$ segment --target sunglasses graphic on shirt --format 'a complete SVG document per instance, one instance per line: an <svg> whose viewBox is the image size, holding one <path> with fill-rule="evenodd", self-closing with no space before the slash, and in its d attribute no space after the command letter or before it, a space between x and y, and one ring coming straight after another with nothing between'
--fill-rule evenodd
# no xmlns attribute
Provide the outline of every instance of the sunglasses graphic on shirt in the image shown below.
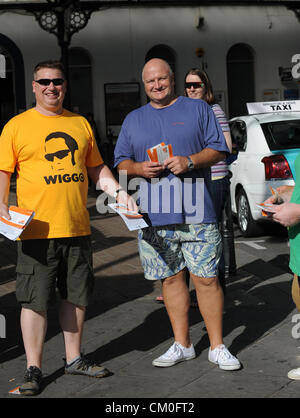
<svg viewBox="0 0 300 418"><path fill-rule="evenodd" d="M55 157L59 159L63 159L64 158L69 154L70 150L64 149L66 150L60 150L54 153L49 153L45 155L45 159L48 161L53 162Z"/></svg>

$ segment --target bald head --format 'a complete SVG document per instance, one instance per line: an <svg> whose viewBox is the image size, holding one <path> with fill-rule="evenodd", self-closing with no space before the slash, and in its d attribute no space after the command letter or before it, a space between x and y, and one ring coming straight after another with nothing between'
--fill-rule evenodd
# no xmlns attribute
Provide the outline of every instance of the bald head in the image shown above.
<svg viewBox="0 0 300 418"><path fill-rule="evenodd" d="M147 75L147 71L154 67L155 68L162 66L162 68L166 69L170 76L173 76L173 72L170 66L165 60L158 58L154 58L150 60L144 65L142 73L142 80L144 83L145 72Z"/></svg>
<svg viewBox="0 0 300 418"><path fill-rule="evenodd" d="M150 60L145 64L142 75L146 94L149 98L152 106L158 108L168 106L173 103L175 99L174 88L174 78L173 73L168 63L160 58L155 58Z"/></svg>

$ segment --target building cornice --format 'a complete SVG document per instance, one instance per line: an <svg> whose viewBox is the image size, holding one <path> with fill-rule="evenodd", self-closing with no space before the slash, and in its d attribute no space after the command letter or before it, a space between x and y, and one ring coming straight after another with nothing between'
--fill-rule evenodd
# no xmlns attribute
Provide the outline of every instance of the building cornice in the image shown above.
<svg viewBox="0 0 300 418"><path fill-rule="evenodd" d="M178 6L182 7L199 6L249 6L253 5L260 6L283 6L294 9L300 7L300 0L84 0L80 1L76 0L60 0L38 1L6 1L0 0L0 10L24 10L31 11L52 10L56 7L67 7L71 4L75 4L78 8L86 10L95 10L108 7L112 8L123 7L171 7Z"/></svg>

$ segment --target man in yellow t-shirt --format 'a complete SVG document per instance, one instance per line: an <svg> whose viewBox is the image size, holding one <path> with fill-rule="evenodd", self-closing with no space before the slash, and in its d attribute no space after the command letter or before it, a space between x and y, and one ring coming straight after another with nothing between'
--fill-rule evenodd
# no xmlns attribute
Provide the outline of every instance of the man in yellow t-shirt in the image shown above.
<svg viewBox="0 0 300 418"><path fill-rule="evenodd" d="M100 188L116 198L118 202L127 204L130 210L137 210L135 202L120 186L104 163L97 147L91 127L86 119L63 108L63 102L66 91L66 84L62 63L55 61L48 61L36 65L34 72L33 91L36 98L35 107L11 119L3 129L0 139L0 215L9 219L7 200L11 174L16 170L17 176L17 206L35 211L35 217L20 237L18 248L16 295L22 306L21 315L21 327L27 359L27 367L24 382L19 389L23 395L36 395L39 391L42 378L41 366L44 342L47 326L47 310L58 286L62 299L60 314L60 322L64 335L66 354L65 373L80 374L96 377L103 377L109 375L107 369L81 355L80 348L86 306L93 287L92 254L90 238L91 231L88 212L86 208L89 176L95 183L99 182Z"/></svg>

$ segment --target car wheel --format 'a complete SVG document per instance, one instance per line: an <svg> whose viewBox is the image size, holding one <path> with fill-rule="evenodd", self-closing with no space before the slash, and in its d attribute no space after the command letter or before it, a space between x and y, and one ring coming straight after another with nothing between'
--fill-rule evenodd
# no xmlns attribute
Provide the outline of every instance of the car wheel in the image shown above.
<svg viewBox="0 0 300 418"><path fill-rule="evenodd" d="M241 232L244 237L248 237L255 236L262 232L262 228L260 224L253 220L250 207L247 196L244 190L239 190L236 200L237 204L237 221Z"/></svg>

